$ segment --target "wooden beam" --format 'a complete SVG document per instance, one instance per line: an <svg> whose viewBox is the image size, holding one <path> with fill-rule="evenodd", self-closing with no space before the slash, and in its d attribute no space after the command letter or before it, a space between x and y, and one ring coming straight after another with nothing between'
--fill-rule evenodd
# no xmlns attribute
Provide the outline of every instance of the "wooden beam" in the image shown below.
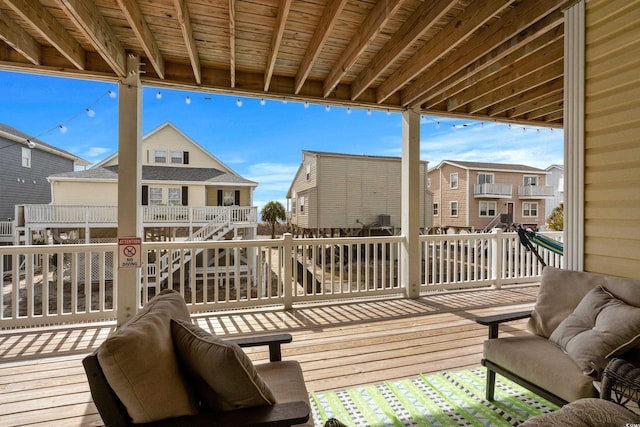
<svg viewBox="0 0 640 427"><path fill-rule="evenodd" d="M181 28L183 37L190 60L196 82L199 86L202 82L202 78L200 61L189 15L188 7L185 0L174 0L176 11L176 17Z"/></svg>
<svg viewBox="0 0 640 427"><path fill-rule="evenodd" d="M126 75L126 53L115 34L99 11L93 0L59 0L61 4L71 19L90 41L100 55L109 65L117 75L122 77Z"/></svg>
<svg viewBox="0 0 640 427"><path fill-rule="evenodd" d="M381 74L422 36L428 31L443 17L454 7L458 5L458 0L440 0L436 2L423 2L395 34L391 38L376 55L366 68L361 72L352 85L351 99L356 100Z"/></svg>
<svg viewBox="0 0 640 427"><path fill-rule="evenodd" d="M445 70L441 70L442 78L437 86L426 92L421 94L421 98L436 94L431 98L415 104L420 105L424 108L430 108L453 97L484 79L499 72L505 64L510 64L524 60L556 42L563 40L563 27L561 23L549 31L538 37L536 32L529 32L534 28L529 29L501 46L497 49L485 54L482 58L471 65L462 69L448 78L444 74ZM406 102L408 94L403 90L403 101ZM512 51L515 44L517 49Z"/></svg>
<svg viewBox="0 0 640 427"><path fill-rule="evenodd" d="M535 75L526 74L518 78L514 75L510 76L514 79L510 84L501 86L494 90L487 86L485 88L484 94L473 101L468 103L466 111L472 113L484 110L491 107L519 94L524 93L533 88L546 85L548 82L553 81L563 76L563 64L562 60L557 60L542 67L535 72Z"/></svg>
<svg viewBox="0 0 640 427"><path fill-rule="evenodd" d="M24 30L14 22L6 19L6 15L0 14L0 40L2 40L22 55L28 60L35 65L41 65L41 49L39 43Z"/></svg>
<svg viewBox="0 0 640 427"><path fill-rule="evenodd" d="M132 0L117 0L120 8L123 13L141 45L149 61L159 77L164 79L164 60L152 33L140 10L138 3Z"/></svg>
<svg viewBox="0 0 640 427"><path fill-rule="evenodd" d="M264 91L268 92L272 77L276 61L282 40L292 0L281 0L279 7L275 26L272 34L272 38L267 59L267 63L265 68L264 83Z"/></svg>
<svg viewBox="0 0 640 427"><path fill-rule="evenodd" d="M505 88L518 80L529 78L534 81L538 79L537 73L542 72L544 68L552 64L558 64L562 67L564 48L562 40L558 40L552 45L543 51L538 52L538 55L531 57L527 57L527 60L508 62L509 66L485 79L479 81L473 86L468 88L464 91L448 99L447 104L447 111L458 109L467 104L480 100L488 93Z"/></svg>
<svg viewBox="0 0 640 427"><path fill-rule="evenodd" d="M396 14L403 0L388 0L390 1L378 2L370 12L367 17L338 60L334 65L324 83L324 95L326 98L353 65L375 37L377 37L392 16Z"/></svg>
<svg viewBox="0 0 640 427"><path fill-rule="evenodd" d="M329 36L341 13L348 0L330 0L325 7L323 14L310 41L309 46L305 53L295 79L294 93L299 94L301 89L305 82L310 72L312 67Z"/></svg>
<svg viewBox="0 0 640 427"><path fill-rule="evenodd" d="M559 112L563 112L563 107L564 103L560 100L546 106L533 110L528 114L524 117L529 120L533 120L551 116L556 114Z"/></svg>
<svg viewBox="0 0 640 427"><path fill-rule="evenodd" d="M559 26L563 20L563 15L559 7L564 4L566 0L542 0L533 2L524 2L505 13L501 19L482 29L465 45L451 57L446 58L431 69L430 72L420 77L408 87L403 90L402 96L404 105L418 105L446 90L468 76L463 70L487 54L488 60L481 63L479 68L483 68L507 55L512 51L533 40L541 34ZM535 17L536 23L531 26L531 17ZM444 80L449 81L446 85L441 84ZM555 8L554 13L548 12ZM496 49L495 55L491 52Z"/></svg>
<svg viewBox="0 0 640 427"><path fill-rule="evenodd" d="M235 44L236 40L236 34L235 11L235 0L229 0L229 37L230 59L229 57L230 65L230 87L235 89L235 83L236 71L235 73L236 65L236 48Z"/></svg>
<svg viewBox="0 0 640 427"><path fill-rule="evenodd" d="M516 0L478 0L470 7L466 9L457 17L451 21L429 41L425 44L407 61L377 88L377 102L383 102L386 98L406 85L417 76L453 50L473 33L514 2Z"/></svg>
<svg viewBox="0 0 640 427"><path fill-rule="evenodd" d="M539 99L547 95L551 92L555 92L559 90L563 90L564 85L563 80L563 75L558 78L545 84L535 86L531 89L519 93L511 97L502 99L500 102L493 105L486 110L487 114L493 117L498 116L509 111L509 110L517 108L525 104L530 103L534 100ZM562 95L557 98L562 100Z"/></svg>
<svg viewBox="0 0 640 427"><path fill-rule="evenodd" d="M5 3L17 14L28 23L31 28L36 31L61 53L64 57L70 61L73 66L81 70L85 70L85 53L79 44L49 12L39 3L25 0L4 0Z"/></svg>
<svg viewBox="0 0 640 427"><path fill-rule="evenodd" d="M561 104L563 96L562 90L556 90L558 91L553 91L537 99L531 101L526 104L520 105L507 111L507 114L511 117L517 118L518 117L528 116L528 114L539 109L541 109L558 102L559 99Z"/></svg>

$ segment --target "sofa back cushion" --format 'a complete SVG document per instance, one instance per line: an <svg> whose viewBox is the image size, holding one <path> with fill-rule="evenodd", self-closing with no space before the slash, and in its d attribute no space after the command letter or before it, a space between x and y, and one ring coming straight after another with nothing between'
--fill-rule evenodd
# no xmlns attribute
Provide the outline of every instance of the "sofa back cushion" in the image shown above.
<svg viewBox="0 0 640 427"><path fill-rule="evenodd" d="M176 320L171 322L172 332L177 354L182 366L189 376L205 408L218 411L224 411L249 407L271 405L275 403L275 398L272 392L257 371L251 360L237 344L229 343L214 336L208 332L189 322Z"/></svg>
<svg viewBox="0 0 640 427"><path fill-rule="evenodd" d="M175 353L171 333L170 319L179 319L190 322L190 316L183 298L179 293L166 289L148 302L139 313L109 336L98 350L98 359L107 381L127 410L134 423L150 422L185 415L192 415L198 413L198 403L194 393L180 370Z"/></svg>
<svg viewBox="0 0 640 427"><path fill-rule="evenodd" d="M536 302L527 326L529 331L545 338L549 338L552 332L557 328L560 323L572 313L586 294L594 288L599 285L618 299L629 305L640 307L640 279L621 278L586 272L571 271L548 266L544 268L540 287Z"/></svg>

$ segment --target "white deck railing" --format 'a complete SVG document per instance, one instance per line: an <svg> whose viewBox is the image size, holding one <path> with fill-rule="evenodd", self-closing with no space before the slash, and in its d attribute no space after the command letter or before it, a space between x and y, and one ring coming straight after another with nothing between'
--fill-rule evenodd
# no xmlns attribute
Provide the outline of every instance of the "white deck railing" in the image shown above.
<svg viewBox="0 0 640 427"><path fill-rule="evenodd" d="M401 273L403 236L356 238L299 239L286 235L280 240L250 240L143 243L140 288L141 305L162 289L169 288L179 291L185 298L192 312L220 309L279 305L289 307L293 304L333 299L405 294ZM4 328L55 324L96 320L112 320L116 318L117 284L117 244L83 244L0 247L0 304L0 327ZM539 280L543 268L533 255L522 248L515 233L498 232L484 234L421 236L421 292L535 282ZM541 249L541 253L548 265L561 267L562 257ZM171 272L160 276L153 275L152 271L161 271L170 255L172 262ZM562 233L547 233L558 240Z"/></svg>
<svg viewBox="0 0 640 427"><path fill-rule="evenodd" d="M5 242L9 242L13 241L13 222L11 221L0 221L0 242L5 241Z"/></svg>
<svg viewBox="0 0 640 427"><path fill-rule="evenodd" d="M98 224L110 224L117 225L117 206L83 206L61 205L20 205L18 211L23 213L25 226L60 224L80 226ZM202 224L209 223L218 216L222 214L228 215L232 222L257 222L257 207L221 206L191 207L184 206L142 206L142 219L144 224Z"/></svg>

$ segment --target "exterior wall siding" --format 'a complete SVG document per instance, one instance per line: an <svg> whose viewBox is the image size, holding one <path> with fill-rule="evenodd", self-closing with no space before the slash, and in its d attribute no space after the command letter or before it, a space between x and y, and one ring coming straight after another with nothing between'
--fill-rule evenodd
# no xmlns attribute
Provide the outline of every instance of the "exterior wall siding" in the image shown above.
<svg viewBox="0 0 640 427"><path fill-rule="evenodd" d="M118 204L117 195L117 182L97 182L69 181L54 181L51 185L51 190L53 194L53 198L56 205L82 205L105 206L114 206Z"/></svg>
<svg viewBox="0 0 640 427"><path fill-rule="evenodd" d="M31 149L31 168L22 167L22 144L1 139L0 146L7 147L2 149L2 154L0 158L0 184L1 188L0 207L0 220L13 220L15 215L15 204L46 204L51 202L52 192L47 177L53 174L74 171L73 161L38 149Z"/></svg>
<svg viewBox="0 0 640 427"><path fill-rule="evenodd" d="M625 277L640 277L640 72L640 1L620 0L593 0L586 3L585 95L584 208L584 268L588 271Z"/></svg>

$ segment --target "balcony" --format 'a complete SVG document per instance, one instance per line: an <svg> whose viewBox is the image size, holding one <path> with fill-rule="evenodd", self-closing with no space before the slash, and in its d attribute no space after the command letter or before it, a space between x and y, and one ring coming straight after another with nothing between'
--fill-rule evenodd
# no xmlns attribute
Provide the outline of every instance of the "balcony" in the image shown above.
<svg viewBox="0 0 640 427"><path fill-rule="evenodd" d="M541 185L528 185L524 186L518 186L518 197L521 199L549 199L555 197L555 189L553 186Z"/></svg>
<svg viewBox="0 0 640 427"><path fill-rule="evenodd" d="M483 184L474 184L474 198L488 198L492 199L497 198L507 198L507 199L512 197L513 186L510 184L489 184L487 183Z"/></svg>
<svg viewBox="0 0 640 427"><path fill-rule="evenodd" d="M0 221L0 243L9 243L13 242L14 238L13 227L13 221Z"/></svg>

